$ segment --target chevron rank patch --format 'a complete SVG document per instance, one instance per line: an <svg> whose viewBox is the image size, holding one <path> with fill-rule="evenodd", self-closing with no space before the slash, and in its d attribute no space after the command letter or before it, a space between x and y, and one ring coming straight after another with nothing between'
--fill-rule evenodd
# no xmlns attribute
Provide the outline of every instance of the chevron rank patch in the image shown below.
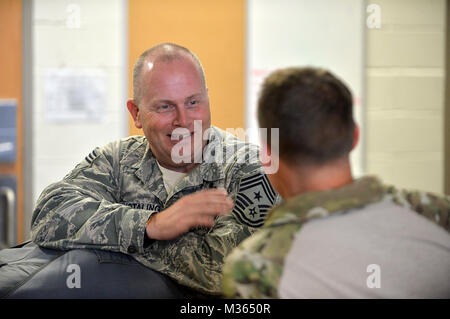
<svg viewBox="0 0 450 319"><path fill-rule="evenodd" d="M261 173L260 173L247 177L243 178L240 182L239 190L237 195L233 212L234 216L242 223L251 227L260 227L263 225L269 209L273 206L276 198L276 194L271 185L266 175Z"/></svg>
<svg viewBox="0 0 450 319"><path fill-rule="evenodd" d="M85 157L85 159L90 165L94 159L98 156L96 152L95 151L94 149L89 155Z"/></svg>

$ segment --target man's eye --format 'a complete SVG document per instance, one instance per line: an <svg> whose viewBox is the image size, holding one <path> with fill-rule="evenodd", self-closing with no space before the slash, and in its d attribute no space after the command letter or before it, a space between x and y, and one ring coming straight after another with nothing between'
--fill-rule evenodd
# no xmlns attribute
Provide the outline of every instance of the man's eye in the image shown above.
<svg viewBox="0 0 450 319"><path fill-rule="evenodd" d="M170 105L166 104L162 105L161 105L156 108L157 112L167 112L172 110L172 107Z"/></svg>
<svg viewBox="0 0 450 319"><path fill-rule="evenodd" d="M188 105L191 106L196 106L198 104L198 100L192 100L190 101L189 101Z"/></svg>

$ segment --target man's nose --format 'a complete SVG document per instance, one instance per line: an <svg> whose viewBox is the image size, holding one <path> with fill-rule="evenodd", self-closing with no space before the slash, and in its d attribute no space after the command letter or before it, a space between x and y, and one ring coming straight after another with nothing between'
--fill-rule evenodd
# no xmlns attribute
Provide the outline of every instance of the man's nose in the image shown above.
<svg viewBox="0 0 450 319"><path fill-rule="evenodd" d="M181 127L185 127L187 128L189 123L189 119L185 109L184 107L177 107L176 114L176 116L173 123L175 127L176 126Z"/></svg>

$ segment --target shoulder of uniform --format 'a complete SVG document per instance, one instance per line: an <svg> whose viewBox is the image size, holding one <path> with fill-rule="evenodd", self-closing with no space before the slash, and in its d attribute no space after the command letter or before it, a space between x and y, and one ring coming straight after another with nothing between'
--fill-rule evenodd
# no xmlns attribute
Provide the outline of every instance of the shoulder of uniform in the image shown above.
<svg viewBox="0 0 450 319"><path fill-rule="evenodd" d="M118 167L120 160L133 150L145 143L145 137L139 136L131 136L110 142L103 146L95 148L87 154L83 160L68 174L64 178L68 179L76 177L80 172L94 165L100 169L102 168L106 169ZM99 162L100 158L104 159Z"/></svg>
<svg viewBox="0 0 450 319"><path fill-rule="evenodd" d="M233 179L238 178L259 169L261 165L259 158L259 147L256 145L242 140L229 132L223 130L213 126L209 129L211 130L209 137L210 140L206 154L206 160L209 161L213 160L217 163L222 163L223 170L227 176L233 176Z"/></svg>
<svg viewBox="0 0 450 319"><path fill-rule="evenodd" d="M235 199L235 206L232 213L235 218L244 225L251 227L261 227L264 223L270 209L279 202L279 196L273 188L266 175L261 170L257 170L249 174L248 174L239 179Z"/></svg>
<svg viewBox="0 0 450 319"><path fill-rule="evenodd" d="M233 146L237 147L238 152L241 148L246 147L247 151L250 150L258 150L259 152L259 146L255 144L245 141L238 137L240 135L239 132L233 131L225 131L219 128L212 126L211 127L212 133L211 137L215 138L219 138L224 147L228 147ZM235 133L239 135L237 136L234 134L232 133Z"/></svg>
<svg viewBox="0 0 450 319"><path fill-rule="evenodd" d="M122 149L126 154L126 151L135 148L136 146L140 146L143 144L147 144L147 141L145 137L140 135L136 135L132 136L124 137L117 142L121 150Z"/></svg>
<svg viewBox="0 0 450 319"><path fill-rule="evenodd" d="M141 143L145 141L147 141L146 140L145 136L139 135L131 135L133 136L128 136L120 139L119 141L122 143Z"/></svg>
<svg viewBox="0 0 450 319"><path fill-rule="evenodd" d="M390 186L389 191L392 195L395 203L401 205L410 209L436 223L442 226L448 231L450 231L450 196L417 190L408 190L404 189L400 190Z"/></svg>
<svg viewBox="0 0 450 319"><path fill-rule="evenodd" d="M131 151L140 146L146 143L146 139L142 136L137 135L133 136L126 137L110 142L104 146L95 148L86 158L92 160L99 155L103 155L106 159L112 163L117 163Z"/></svg>
<svg viewBox="0 0 450 319"><path fill-rule="evenodd" d="M223 286L224 294L229 297L250 298L277 298L277 289L281 276L285 256L292 240L291 236L283 236L282 239L272 237L282 230L278 229L276 233L273 229L262 228L244 241L226 257L225 263L223 269ZM260 285L262 281L265 285Z"/></svg>
<svg viewBox="0 0 450 319"><path fill-rule="evenodd" d="M93 156L94 154L98 156L98 155L102 154L107 156L111 154L122 153L126 153L128 149L132 149L135 145L139 145L145 142L145 137L141 136L129 136L121 139L110 142L102 146L94 148L95 152L91 152Z"/></svg>
<svg viewBox="0 0 450 319"><path fill-rule="evenodd" d="M255 144L250 142L244 141L232 134L228 132L224 132L223 146L224 152L226 155L227 162L233 165L244 174L246 174L257 169L261 166L260 157L260 147Z"/></svg>

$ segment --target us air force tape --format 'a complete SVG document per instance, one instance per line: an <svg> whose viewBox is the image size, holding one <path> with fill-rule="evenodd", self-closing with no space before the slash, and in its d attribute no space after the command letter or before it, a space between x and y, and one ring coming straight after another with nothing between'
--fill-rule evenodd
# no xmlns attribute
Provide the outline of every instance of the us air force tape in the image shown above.
<svg viewBox="0 0 450 319"><path fill-rule="evenodd" d="M240 182L239 190L236 199L233 214L241 223L251 227L261 227L264 223L268 211L273 205L276 198L276 194L271 185L266 175L261 173L258 173L251 176L243 178Z"/></svg>

